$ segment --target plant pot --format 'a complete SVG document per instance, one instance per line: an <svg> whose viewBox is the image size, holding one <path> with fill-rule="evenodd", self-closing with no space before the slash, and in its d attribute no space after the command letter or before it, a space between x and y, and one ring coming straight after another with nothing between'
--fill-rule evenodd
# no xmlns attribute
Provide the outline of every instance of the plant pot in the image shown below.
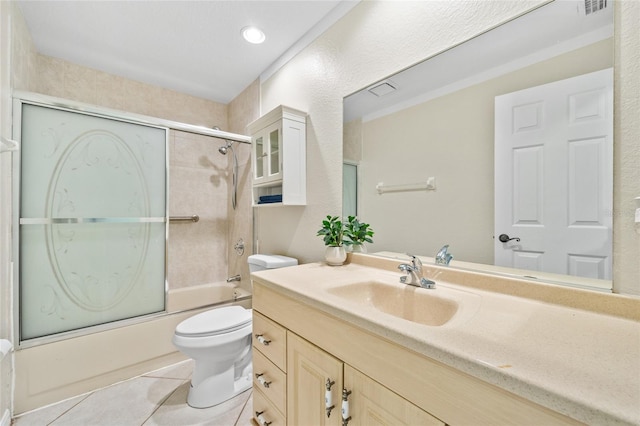
<svg viewBox="0 0 640 426"><path fill-rule="evenodd" d="M352 244L351 249L350 251L353 253L362 253L366 254L367 253L367 249L364 243L360 243L362 244Z"/></svg>
<svg viewBox="0 0 640 426"><path fill-rule="evenodd" d="M325 252L325 259L328 264L332 266L338 266L343 265L346 259L346 249L342 246L338 247L332 246L327 246Z"/></svg>

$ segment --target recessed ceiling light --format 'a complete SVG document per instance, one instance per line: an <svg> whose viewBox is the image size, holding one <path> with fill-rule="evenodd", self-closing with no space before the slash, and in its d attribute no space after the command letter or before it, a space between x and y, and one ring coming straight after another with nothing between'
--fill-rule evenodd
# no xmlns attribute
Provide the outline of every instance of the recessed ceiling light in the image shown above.
<svg viewBox="0 0 640 426"><path fill-rule="evenodd" d="M265 41L266 37L262 30L256 27L250 26L243 28L241 32L244 39L249 42L255 44L259 44Z"/></svg>

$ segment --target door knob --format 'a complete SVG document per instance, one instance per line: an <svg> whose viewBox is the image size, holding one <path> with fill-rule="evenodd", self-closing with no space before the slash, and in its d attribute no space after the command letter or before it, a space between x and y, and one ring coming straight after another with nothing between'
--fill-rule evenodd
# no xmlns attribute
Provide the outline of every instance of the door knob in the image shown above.
<svg viewBox="0 0 640 426"><path fill-rule="evenodd" d="M512 240L519 242L521 241L520 238L516 237L510 238L509 235L505 234L501 234L498 238L500 242L505 243Z"/></svg>

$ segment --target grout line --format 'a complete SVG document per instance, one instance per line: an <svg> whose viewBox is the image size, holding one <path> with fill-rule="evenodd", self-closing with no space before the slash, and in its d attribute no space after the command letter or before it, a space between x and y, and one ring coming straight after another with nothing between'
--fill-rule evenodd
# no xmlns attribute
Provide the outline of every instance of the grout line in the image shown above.
<svg viewBox="0 0 640 426"><path fill-rule="evenodd" d="M48 426L53 424L57 421L62 417L78 406L82 403L86 401L94 392L93 392L86 394L86 396L77 402L77 403L70 407L50 422L46 424Z"/></svg>
<svg viewBox="0 0 640 426"><path fill-rule="evenodd" d="M156 407L150 414L144 422L142 422L141 426L142 426L147 423L160 408L177 392L179 388L187 382L189 381L189 379L185 380L186 379L179 379L183 382L178 386L171 392L160 402L158 403ZM169 379L172 380L179 380L177 379Z"/></svg>
<svg viewBox="0 0 640 426"><path fill-rule="evenodd" d="M238 417L235 422L234 425L235 426L240 426L239 423L240 419L242 416L249 402L252 398L252 395L253 391L251 388L249 397L248 397L239 413Z"/></svg>

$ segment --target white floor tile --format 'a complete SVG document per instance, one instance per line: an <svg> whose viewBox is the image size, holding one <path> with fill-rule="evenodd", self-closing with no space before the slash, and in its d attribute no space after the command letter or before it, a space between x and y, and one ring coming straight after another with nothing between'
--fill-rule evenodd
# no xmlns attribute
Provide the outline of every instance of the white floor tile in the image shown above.
<svg viewBox="0 0 640 426"><path fill-rule="evenodd" d="M225 426L234 426L251 394L249 390L232 399L213 407L201 409L193 408L187 405L186 401L189 388L188 382L179 387L171 396L143 425L146 426L181 425L181 426L200 425L212 426L216 425Z"/></svg>
<svg viewBox="0 0 640 426"><path fill-rule="evenodd" d="M18 417L13 420L13 426L146 426L256 426L252 421L252 391L249 390L217 406L205 409L196 409L188 406L186 400L194 361L188 360L160 370L149 373L144 376L132 379L86 395L80 396Z"/></svg>
<svg viewBox="0 0 640 426"><path fill-rule="evenodd" d="M181 385L186 382L182 380L139 377L95 392L56 420L51 424L55 426L139 426Z"/></svg>
<svg viewBox="0 0 640 426"><path fill-rule="evenodd" d="M158 370L153 371L144 375L144 377L151 377L166 378L181 379L185 380L190 379L193 369L194 362L190 359Z"/></svg>
<svg viewBox="0 0 640 426"><path fill-rule="evenodd" d="M84 395L66 400L53 405L42 408L22 415L13 419L13 426L47 425L51 423L66 412L87 398L90 395Z"/></svg>
<svg viewBox="0 0 640 426"><path fill-rule="evenodd" d="M252 395L247 400L242 412L235 425L238 426L255 426L255 423L252 421L253 417L253 412Z"/></svg>

